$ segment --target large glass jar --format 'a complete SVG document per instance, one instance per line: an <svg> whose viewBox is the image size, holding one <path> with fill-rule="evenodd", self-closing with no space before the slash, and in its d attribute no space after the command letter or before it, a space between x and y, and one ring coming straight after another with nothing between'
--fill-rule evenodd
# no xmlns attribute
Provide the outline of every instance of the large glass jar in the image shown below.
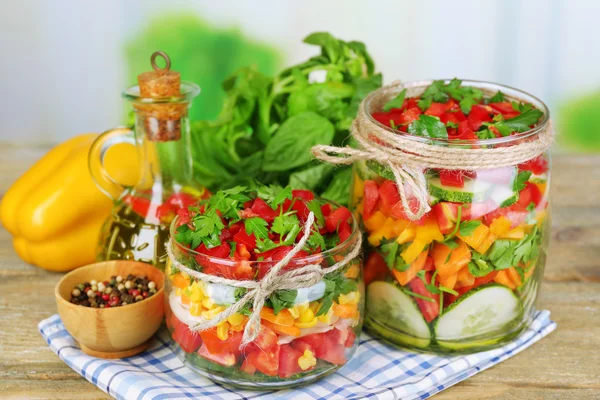
<svg viewBox="0 0 600 400"><path fill-rule="evenodd" d="M431 211L418 221L409 221L403 211L393 172L372 161L354 163L351 207L359 218L366 235L365 273L366 299L365 327L371 332L395 344L414 349L436 352L468 352L489 349L505 343L520 333L531 320L543 273L549 236L549 154L545 153L522 164L493 169L467 171L425 170ZM485 82L463 81L462 85L476 87L489 96L500 91L504 94L506 107L511 108L510 100L528 103L543 113L534 129L504 137L458 141L418 137L389 127L389 131L420 141L431 141L437 145L470 148L494 148L511 146L536 137L549 123L548 109L539 99L516 89ZM404 83L408 96L419 96L432 81ZM371 102L375 93L365 100L365 107L372 122L384 127L372 115L378 111Z"/></svg>
<svg viewBox="0 0 600 400"><path fill-rule="evenodd" d="M354 259L340 270L333 272L356 283L356 290L339 296L325 314L318 316L318 311L325 300L325 281L320 282L308 288L298 289L292 308L285 308L275 315L272 308L265 307L261 312L261 329L257 338L245 347L240 347L243 331L248 320L247 315L235 314L216 327L195 333L189 327L206 319L210 319L237 301L236 288L227 285L204 282L176 269L168 258L166 273L166 321L172 340L172 347L184 364L197 373L218 382L240 387L255 389L275 389L288 388L312 382L336 371L349 361L357 349L362 326L364 306L364 291L360 258ZM178 262L204 272L230 279L239 275L237 271L250 268L254 270L253 276L259 276L273 266L277 261L240 261L211 257L189 249L170 239L174 257ZM319 263L325 268L343 259L359 244L358 225L353 218L352 233L345 241L329 251L291 260L294 267ZM171 228L171 239L176 234L177 217ZM325 278L336 279L326 274Z"/></svg>

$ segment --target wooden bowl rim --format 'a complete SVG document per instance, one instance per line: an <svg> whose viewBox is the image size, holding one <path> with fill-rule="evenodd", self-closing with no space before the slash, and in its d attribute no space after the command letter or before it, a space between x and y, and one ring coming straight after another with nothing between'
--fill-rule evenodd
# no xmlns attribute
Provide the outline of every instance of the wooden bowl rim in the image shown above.
<svg viewBox="0 0 600 400"><path fill-rule="evenodd" d="M155 300L155 298L159 298L159 294L163 293L165 280L163 273L163 279L161 283L161 286L154 295L147 298L142 301L123 306L104 308L100 308L88 307L74 304L64 298L60 293L60 288L64 282L69 276L74 274L83 270L100 268L104 267L108 264L117 263L135 264L144 268L145 269L153 268L160 272L157 268L150 264L137 261L121 260L110 260L86 265L73 270L64 275L58 282L55 287L55 296L58 301L69 307L77 307L94 312L112 313L122 311L122 310L133 311L136 306L139 308L143 302Z"/></svg>

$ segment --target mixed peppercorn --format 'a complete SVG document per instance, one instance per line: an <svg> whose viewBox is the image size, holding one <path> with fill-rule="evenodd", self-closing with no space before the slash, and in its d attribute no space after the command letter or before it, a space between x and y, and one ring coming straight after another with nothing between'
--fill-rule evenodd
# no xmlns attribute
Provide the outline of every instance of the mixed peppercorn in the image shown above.
<svg viewBox="0 0 600 400"><path fill-rule="evenodd" d="M107 308L121 306L141 301L157 293L158 289L156 283L150 280L146 277L136 276L130 274L126 277L120 276L113 276L107 281L99 281L93 280L76 285L72 291L70 302L77 305L96 308Z"/></svg>

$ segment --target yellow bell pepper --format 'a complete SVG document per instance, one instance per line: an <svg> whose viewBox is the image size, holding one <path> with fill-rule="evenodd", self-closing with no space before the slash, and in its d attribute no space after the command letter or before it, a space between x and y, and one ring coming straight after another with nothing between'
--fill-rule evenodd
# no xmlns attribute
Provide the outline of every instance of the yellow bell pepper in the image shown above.
<svg viewBox="0 0 600 400"><path fill-rule="evenodd" d="M481 224L476 228L474 229L470 236L466 236L460 235L460 232L457 236L464 242L473 248L478 248L482 243L484 239L486 239L490 231L488 227L482 224Z"/></svg>
<svg viewBox="0 0 600 400"><path fill-rule="evenodd" d="M113 202L97 188L91 177L88 167L88 152L97 134L84 134L73 138L53 148L12 185L0 203L0 222L13 236L13 244L18 255L25 261L51 271L67 271L95 261L97 241L102 224L109 215ZM115 160L127 158L130 154L121 153ZM113 178L120 179L120 175Z"/></svg>
<svg viewBox="0 0 600 400"><path fill-rule="evenodd" d="M437 218L432 214L425 218L424 225L416 227L416 240L418 240L428 244L433 242L434 240L439 241L443 241L443 236L440 230L438 225Z"/></svg>

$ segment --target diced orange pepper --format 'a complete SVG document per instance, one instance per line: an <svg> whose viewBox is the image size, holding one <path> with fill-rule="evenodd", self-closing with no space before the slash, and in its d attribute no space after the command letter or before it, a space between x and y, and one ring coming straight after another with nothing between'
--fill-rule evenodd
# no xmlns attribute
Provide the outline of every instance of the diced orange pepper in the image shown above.
<svg viewBox="0 0 600 400"><path fill-rule="evenodd" d="M397 237L396 242L400 244L404 244L409 242L415 239L416 235L416 227L414 224L410 224L410 225L406 227L402 233Z"/></svg>
<svg viewBox="0 0 600 400"><path fill-rule="evenodd" d="M415 239L408 247L401 252L401 255L405 262L409 264L416 260L419 255L423 252L428 243L423 242L419 240Z"/></svg>
<svg viewBox="0 0 600 400"><path fill-rule="evenodd" d="M472 233L471 235L467 236L461 236L459 233L458 237L463 241L473 248L477 248L483 241L487 236L489 232L489 228L481 223Z"/></svg>
<svg viewBox="0 0 600 400"><path fill-rule="evenodd" d="M373 232L369 236L368 240L370 244L374 246L378 246L383 238L392 239L397 236L394 234L395 226L395 220L388 217L385 221L382 226L381 226Z"/></svg>
<svg viewBox="0 0 600 400"><path fill-rule="evenodd" d="M368 232L372 232L378 229L385 223L386 219L385 215L380 211L375 211L372 216L368 219L364 221L364 223L365 227Z"/></svg>
<svg viewBox="0 0 600 400"><path fill-rule="evenodd" d="M525 231L524 226L519 226L515 228L510 230L502 236L502 238L507 239L515 239L519 240L524 238L525 236Z"/></svg>
<svg viewBox="0 0 600 400"><path fill-rule="evenodd" d="M181 297L181 301L183 305L189 305L191 300L190 301L190 297L184 294L182 294Z"/></svg>
<svg viewBox="0 0 600 400"><path fill-rule="evenodd" d="M358 277L360 270L360 264L358 263L353 263L344 274L345 277L351 279L355 279Z"/></svg>
<svg viewBox="0 0 600 400"><path fill-rule="evenodd" d="M364 181L359 177L355 174L353 181L352 203L355 204L357 203L359 198L360 199L363 195L364 191Z"/></svg>
<svg viewBox="0 0 600 400"><path fill-rule="evenodd" d="M418 272L424 268L428 255L428 251L424 251L419 254L416 260L412 262L407 270L402 272L392 269L392 273L400 284L400 285L405 286L409 282L416 276Z"/></svg>
<svg viewBox="0 0 600 400"><path fill-rule="evenodd" d="M260 322L265 326L280 334L293 336L298 337L301 335L301 329L293 325L290 326L280 325L264 319Z"/></svg>
<svg viewBox="0 0 600 400"><path fill-rule="evenodd" d="M344 319L349 318L356 318L358 315L358 304L346 304L340 305L342 304L333 303L332 308L333 306L333 313L337 316Z"/></svg>
<svg viewBox="0 0 600 400"><path fill-rule="evenodd" d="M543 196L546 190L547 184L547 182L542 182L538 183L534 183L538 188L540 191L540 192L542 195Z"/></svg>
<svg viewBox="0 0 600 400"><path fill-rule="evenodd" d="M497 237L493 234L490 232L482 241L479 245L479 246L475 247L474 249L481 254L482 254L486 253L488 249L489 249L496 239Z"/></svg>
<svg viewBox="0 0 600 400"><path fill-rule="evenodd" d="M412 224L411 221L406 220L402 219L397 219L399 220L395 220L393 224L392 231L394 235L394 237L396 237L403 233L406 228Z"/></svg>
<svg viewBox="0 0 600 400"><path fill-rule="evenodd" d="M285 309L280 310L276 316L273 309L268 307L263 307L260 313L261 319L263 319L278 325L290 326L294 324L294 319L289 310Z"/></svg>
<svg viewBox="0 0 600 400"><path fill-rule="evenodd" d="M511 280L507 271L508 270L500 270L494 278L494 282L495 282L508 287L514 290L516 287L512 280Z"/></svg>
<svg viewBox="0 0 600 400"><path fill-rule="evenodd" d="M453 289L456 285L458 277L458 274L452 274L447 276L443 276L438 274L436 278L440 285L445 287L449 289Z"/></svg>
<svg viewBox="0 0 600 400"><path fill-rule="evenodd" d="M447 277L451 275L455 275L464 267L468 264L471 259L471 252L466 244L462 240L457 240L458 246L457 248L453 249L442 243L436 242L432 250L432 257L438 274L444 277Z"/></svg>
<svg viewBox="0 0 600 400"><path fill-rule="evenodd" d="M181 273L177 273L171 278L172 280L173 285L178 288L184 289L190 286L190 278L185 276Z"/></svg>
<svg viewBox="0 0 600 400"><path fill-rule="evenodd" d="M491 233L499 237L503 236L510 230L512 223L506 216L501 216L493 220L494 221L490 225L490 229Z"/></svg>
<svg viewBox="0 0 600 400"><path fill-rule="evenodd" d="M475 280L475 276L472 275L468 269L468 267L463 267L459 272L457 278L457 280L455 288L458 288L470 286L474 284Z"/></svg>
<svg viewBox="0 0 600 400"><path fill-rule="evenodd" d="M429 244L435 240L438 241L443 241L443 236L438 226L437 217L432 213L426 217L423 225L416 228L416 240Z"/></svg>
<svg viewBox="0 0 600 400"><path fill-rule="evenodd" d="M508 275L516 287L520 286L522 282L521 278L517 271L515 267L511 267L507 269Z"/></svg>

